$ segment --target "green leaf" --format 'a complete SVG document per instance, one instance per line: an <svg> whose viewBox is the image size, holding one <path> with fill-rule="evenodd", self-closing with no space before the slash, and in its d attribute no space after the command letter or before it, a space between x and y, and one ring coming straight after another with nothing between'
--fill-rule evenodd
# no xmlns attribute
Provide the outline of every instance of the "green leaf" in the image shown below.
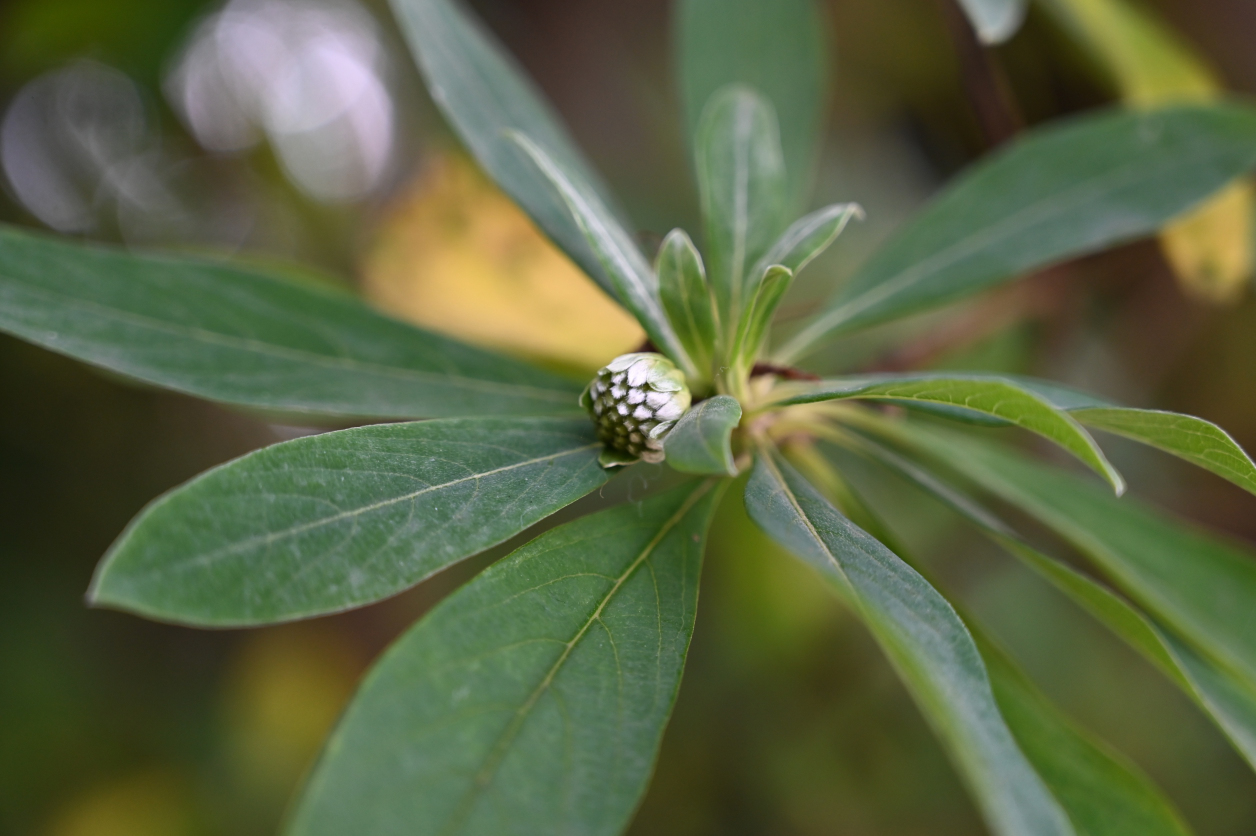
<svg viewBox="0 0 1256 836"><path fill-rule="evenodd" d="M730 443L732 432L740 422L742 415L741 404L729 395L718 395L697 404L682 417L664 438L664 448L667 462L673 469L688 473L736 476L737 472Z"/></svg>
<svg viewBox="0 0 1256 836"><path fill-rule="evenodd" d="M77 244L0 225L0 329L41 346L136 379L213 400L284 412L373 417L434 417L481 414L575 414L579 385L518 362L411 327L376 313L345 293L215 261L182 256L138 255L107 247Z"/></svg>
<svg viewBox="0 0 1256 836"><path fill-rule="evenodd" d="M841 438L839 442L871 457L943 502L992 537L1159 668L1208 714L1246 760L1256 768L1256 689L1249 688L1231 674L1220 670L1104 587L1061 562L1033 548L995 516L960 491L888 449L860 435ZM965 457L950 455L950 445L910 424L877 422L875 430L941 460L963 474Z"/></svg>
<svg viewBox="0 0 1256 836"><path fill-rule="evenodd" d="M1077 727L1049 701L1000 649L976 634L1000 710L1020 746L1067 812L1078 836L1189 836L1191 831L1157 787L1137 767L1090 734Z"/></svg>
<svg viewBox="0 0 1256 836"><path fill-rule="evenodd" d="M680 365L688 374L696 376L699 372L681 345L662 307L658 279L631 237L611 214L596 193L584 187L529 137L521 133L511 133L511 139L523 149L564 201L616 289L617 297L638 320L656 346Z"/></svg>
<svg viewBox="0 0 1256 836"><path fill-rule="evenodd" d="M1167 512L1130 498L1117 501L1082 479L1057 468L1026 460L992 445L978 443L956 434L916 428L915 435L937 439L929 449L983 488L1048 525L1101 567L1122 590L1177 632L1256 687L1256 622L1250 615L1256 608L1256 557L1250 550L1220 539L1173 517Z"/></svg>
<svg viewBox="0 0 1256 836"><path fill-rule="evenodd" d="M1228 433L1213 423L1193 416L1166 411L1120 407L1093 396L1047 381L1015 376L1016 382L1069 412L1081 423L1147 444L1204 468L1256 494L1256 464Z"/></svg>
<svg viewBox="0 0 1256 836"><path fill-rule="evenodd" d="M716 342L717 328L714 302L701 257L686 233L680 229L673 229L664 240L656 260L655 270L659 280L662 305L680 341L703 376L709 378L712 360L712 349ZM691 388L702 381L689 381Z"/></svg>
<svg viewBox="0 0 1256 836"><path fill-rule="evenodd" d="M753 88L769 100L780 120L781 142L794 206L806 203L823 136L831 61L827 36L829 28L815 0L681 0L676 5L676 65L679 69L681 94L689 136L696 136L704 107L716 91L734 82Z"/></svg>
<svg viewBox="0 0 1256 836"><path fill-rule="evenodd" d="M739 368L749 371L767 337L772 318L793 281L793 274L788 268L778 265L771 265L765 272L754 293L753 299L743 312L737 333L732 345L730 355Z"/></svg>
<svg viewBox="0 0 1256 836"><path fill-rule="evenodd" d="M795 276L808 264L826 250L841 233L852 218L862 219L864 215L863 209L856 203L831 204L807 215L794 222L772 245L755 267L755 272L764 273L771 264L786 266Z"/></svg>
<svg viewBox="0 0 1256 836"><path fill-rule="evenodd" d="M270 623L343 610L393 595L455 562L501 542L604 484L607 477L596 461L602 448L587 420L483 418L369 426L298 439L266 448L210 471L155 501L133 522L102 561L89 596L94 604L130 610L157 619L206 626L233 626Z"/></svg>
<svg viewBox="0 0 1256 836"><path fill-rule="evenodd" d="M934 496L996 540L1164 672L1213 719L1249 763L1256 767L1256 690L1250 689L1229 673L1221 671L1107 589L1058 560L1037 551L991 513L952 486L881 445L859 434L838 441L874 459ZM963 474L964 458L948 456L949 446L911 424L878 422L875 431L934 456Z"/></svg>
<svg viewBox="0 0 1256 836"><path fill-rule="evenodd" d="M1039 395L1027 390L1010 379L996 376L939 372L873 375L828 380L808 385L802 393L780 402L785 405L854 398L955 407L994 417L1031 431L1051 440L1063 447L1106 478L1118 495L1124 491L1124 481L1108 461L1096 443L1074 419Z"/></svg>
<svg viewBox="0 0 1256 836"><path fill-rule="evenodd" d="M482 167L587 274L594 278L609 295L616 296L617 290L563 202L519 148L505 137L508 131L524 132L588 192L597 194L603 206L614 206L609 192L574 144L556 113L530 79L485 27L456 0L389 0L434 101Z"/></svg>
<svg viewBox="0 0 1256 836"><path fill-rule="evenodd" d="M733 86L715 92L704 112L697 131L695 151L697 176L706 236L706 250L709 275L719 307L722 323L730 332L739 323L743 307L749 302L761 277L751 270L780 233L783 222L785 182L776 118L769 104L749 88Z"/></svg>
<svg viewBox="0 0 1256 836"><path fill-rule="evenodd" d="M287 831L290 836L483 834L487 836L548 836L559 833L611 836L622 831L645 789L676 692L693 627L705 533L721 491L709 481L579 519L541 536L490 568L447 599L393 645L370 672L327 745Z"/></svg>
<svg viewBox="0 0 1256 836"><path fill-rule="evenodd" d="M1033 270L1147 235L1256 165L1256 110L1237 103L1171 106L1152 110L1111 110L1075 118L1031 131L965 172L866 263L820 314L781 350L779 360L789 363L827 337L945 304Z"/></svg>
<svg viewBox="0 0 1256 836"><path fill-rule="evenodd" d="M948 602L927 582L880 543L841 515L786 463L764 452L759 458L746 490L746 506L752 518L771 536L820 572L865 622L889 656L921 708L947 746L975 796L992 830L1001 836L1030 836L1073 833L1066 817L1015 742L997 709L982 659L968 631Z"/></svg>
<svg viewBox="0 0 1256 836"><path fill-rule="evenodd" d="M959 0L959 4L967 15L982 42L988 44L999 44L1011 38L1019 29L1027 13L1028 0Z"/></svg>

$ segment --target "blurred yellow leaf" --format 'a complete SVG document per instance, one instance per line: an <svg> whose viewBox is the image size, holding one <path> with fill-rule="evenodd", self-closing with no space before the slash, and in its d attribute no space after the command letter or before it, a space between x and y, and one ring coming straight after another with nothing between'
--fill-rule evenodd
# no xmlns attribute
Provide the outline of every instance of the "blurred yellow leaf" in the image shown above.
<svg viewBox="0 0 1256 836"><path fill-rule="evenodd" d="M364 292L378 306L417 324L472 342L572 370L589 371L644 342L644 333L632 317L608 298L533 226L527 216L462 157L450 155L434 159L390 214L365 265Z"/></svg>
<svg viewBox="0 0 1256 836"><path fill-rule="evenodd" d="M315 757L325 737L352 692L363 664L337 631L312 623L300 623L250 632L226 670L223 689L227 757L244 789L254 796L287 796Z"/></svg>
<svg viewBox="0 0 1256 836"><path fill-rule="evenodd" d="M45 832L47 836L190 836L197 833L195 809L185 782L168 772L147 771L115 780L74 797L56 812Z"/></svg>
<svg viewBox="0 0 1256 836"><path fill-rule="evenodd" d="M1218 95L1222 87L1213 68L1165 24L1127 0L1042 0L1044 6L1077 38L1110 75L1123 98L1134 105L1150 106L1175 101L1205 100ZM1253 241L1254 195L1249 182L1234 184L1161 232L1161 245L1185 292L1204 301L1223 302L1236 300L1253 270Z"/></svg>

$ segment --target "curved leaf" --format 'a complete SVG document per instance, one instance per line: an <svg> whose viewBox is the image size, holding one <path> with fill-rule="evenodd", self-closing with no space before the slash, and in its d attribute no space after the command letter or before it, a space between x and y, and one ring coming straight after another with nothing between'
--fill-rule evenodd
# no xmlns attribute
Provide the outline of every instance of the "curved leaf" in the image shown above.
<svg viewBox="0 0 1256 836"><path fill-rule="evenodd" d="M290 836L483 834L487 836L548 836L559 833L612 836L621 832L645 788L677 689L694 622L704 537L720 491L709 481L579 519L545 534L494 565L438 606L388 650L368 675L329 742L287 831Z"/></svg>
<svg viewBox="0 0 1256 836"><path fill-rule="evenodd" d="M0 330L50 349L130 377L208 399L284 412L373 417L437 417L482 414L575 414L579 386L523 364L386 318L347 294L216 261L179 256L137 255L101 246L74 244L0 225Z"/></svg>
<svg viewBox="0 0 1256 836"><path fill-rule="evenodd" d="M596 193L584 187L527 135L515 131L510 137L528 156L562 198L616 290L617 297L638 320L656 346L682 366L688 374L696 376L698 371L679 341L663 309L657 278L633 240L608 210Z"/></svg>
<svg viewBox="0 0 1256 836"><path fill-rule="evenodd" d="M772 244L782 229L785 204L785 183L776 116L769 103L747 87L731 86L715 92L705 109L697 130L695 150L697 176L705 231L708 274L719 306L721 320L729 336L740 320L743 308L749 303L762 277L751 269Z"/></svg>
<svg viewBox="0 0 1256 836"><path fill-rule="evenodd" d="M948 303L1040 267L1148 235L1256 165L1256 110L1239 104L1217 103L1132 111L1114 110L1078 117L1031 131L965 172L864 265L821 314L781 349L779 360L789 363L827 337Z"/></svg>
<svg viewBox="0 0 1256 836"><path fill-rule="evenodd" d="M786 267L795 275L826 250L841 233L852 218L863 219L864 213L863 208L854 202L830 205L809 214L794 222L772 245L755 266L754 272L761 273L774 264Z"/></svg>
<svg viewBox="0 0 1256 836"><path fill-rule="evenodd" d="M510 55L458 0L389 0L432 97L480 165L587 274L594 278L609 295L616 296L616 289L567 208L523 152L506 138L507 131L518 131L527 135L587 191L597 194L603 206L614 206L610 194L576 147L551 106Z"/></svg>
<svg viewBox="0 0 1256 836"><path fill-rule="evenodd" d="M786 463L761 453L746 489L746 505L751 517L772 537L816 569L855 610L885 650L924 713L948 747L977 800L992 830L1002 836L1073 833L1067 818L1015 742L997 708L984 665L971 636L949 603L927 582L880 543L841 515Z"/></svg>
<svg viewBox="0 0 1256 836"><path fill-rule="evenodd" d="M808 386L799 394L782 401L783 405L817 402L836 399L858 398L954 407L994 417L1039 434L1063 447L1105 477L1119 495L1124 489L1124 481L1107 460L1096 443L1077 422L1039 395L1026 389L1012 379L987 375L953 374L942 372L871 375L822 381Z"/></svg>
<svg viewBox="0 0 1256 836"><path fill-rule="evenodd" d="M656 259L655 270L659 281L661 300L665 311L680 341L694 362L701 377L690 381L690 388L711 376L712 349L715 345L718 331L714 302L701 257L688 235L682 229L673 229L664 240Z"/></svg>
<svg viewBox="0 0 1256 836"><path fill-rule="evenodd" d="M601 448L587 420L488 418L370 426L298 439L269 447L208 472L154 502L127 529L101 563L89 597L94 604L132 610L149 617L204 626L233 626L268 623L344 610L395 594L453 563L503 541L604 484L607 478L597 461Z"/></svg>
<svg viewBox="0 0 1256 836"><path fill-rule="evenodd" d="M725 395L718 395L699 403L683 416L664 438L664 446L667 463L675 470L690 473L736 476L737 472L730 444L731 434L740 422L742 415L741 405L735 398Z"/></svg>
<svg viewBox="0 0 1256 836"><path fill-rule="evenodd" d="M767 98L780 120L781 143L794 205L806 203L822 139L831 62L827 37L828 27L815 0L680 0L676 5L676 45L681 95L689 137L695 137L704 107L716 91L730 84L748 85Z"/></svg>

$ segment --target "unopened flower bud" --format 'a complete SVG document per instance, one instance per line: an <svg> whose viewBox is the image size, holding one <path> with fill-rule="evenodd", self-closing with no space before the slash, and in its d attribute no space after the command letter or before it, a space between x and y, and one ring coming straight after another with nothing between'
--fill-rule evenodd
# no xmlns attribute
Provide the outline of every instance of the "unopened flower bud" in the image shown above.
<svg viewBox="0 0 1256 836"><path fill-rule="evenodd" d="M600 371L581 396L581 403L589 412L596 426L599 439L611 450L624 455L623 463L638 458L650 462L661 462L664 458L662 438L690 407L691 395L686 385L684 373L667 358L656 353L631 353L617 357Z"/></svg>

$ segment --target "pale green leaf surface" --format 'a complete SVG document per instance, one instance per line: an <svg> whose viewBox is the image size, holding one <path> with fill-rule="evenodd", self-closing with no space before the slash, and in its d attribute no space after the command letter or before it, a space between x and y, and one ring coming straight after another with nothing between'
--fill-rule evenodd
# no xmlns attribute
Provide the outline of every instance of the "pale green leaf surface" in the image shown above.
<svg viewBox="0 0 1256 836"><path fill-rule="evenodd" d="M1077 421L1036 393L1027 390L1012 379L995 376L939 372L872 375L822 381L808 386L801 393L784 400L783 404L811 403L836 399L861 398L895 402L931 404L960 408L995 417L1038 434L1060 445L1106 478L1118 494L1124 490L1124 481L1108 461L1098 446Z"/></svg>
<svg viewBox="0 0 1256 836"><path fill-rule="evenodd" d="M688 235L682 229L674 229L665 238L656 257L655 271L658 276L662 305L680 340L701 373L710 374L712 348L716 343L718 333L713 299L701 257Z"/></svg>
<svg viewBox="0 0 1256 836"><path fill-rule="evenodd" d="M727 395L718 395L698 403L683 416L663 439L667 463L674 469L688 473L736 476L737 472L730 444L731 434L742 418L742 407L736 399Z"/></svg>
<svg viewBox="0 0 1256 836"><path fill-rule="evenodd" d="M922 710L947 745L993 831L1001 836L1030 836L1073 833L1066 816L1016 744L996 706L984 664L970 634L949 603L921 577L886 548L841 515L787 464L765 452L759 457L746 490L746 507L751 516L769 535L821 573L863 619L895 665Z"/></svg>
<svg viewBox="0 0 1256 836"><path fill-rule="evenodd" d="M959 0L959 4L967 15L982 42L988 44L999 44L1009 39L1017 32L1024 20L1028 7L1028 0Z"/></svg>
<svg viewBox="0 0 1256 836"><path fill-rule="evenodd" d="M778 238L761 258L753 270L761 274L774 264L784 266L796 275L808 264L826 250L837 238L853 218L863 219L864 212L857 203L843 203L830 205L804 216L796 221Z"/></svg>
<svg viewBox="0 0 1256 836"><path fill-rule="evenodd" d="M1256 768L1256 692L1206 660L1106 588L1059 561L1035 549L992 514L963 493L885 447L859 435L848 438L855 450L865 453L929 493L986 532L1109 629L1136 649L1181 687L1219 727L1248 762ZM935 456L964 474L963 456L946 456L947 444L909 424L886 425L883 421L877 429L899 442L906 443Z"/></svg>
<svg viewBox="0 0 1256 836"><path fill-rule="evenodd" d="M676 49L682 102L689 136L695 138L704 106L716 91L732 83L750 86L768 99L780 120L781 140L793 206L804 204L810 192L823 134L831 63L827 33L829 29L816 0L680 0L675 5Z"/></svg>
<svg viewBox="0 0 1256 836"><path fill-rule="evenodd" d="M705 251L709 277L720 308L721 320L730 331L738 325L743 308L748 304L761 277L751 270L782 230L785 204L785 175L775 114L768 102L749 88L735 86L719 89L707 104L697 131L695 151L697 177L705 232Z"/></svg>
<svg viewBox="0 0 1256 836"><path fill-rule="evenodd" d="M483 418L368 426L303 438L268 447L210 471L155 501L130 525L102 562L89 597L95 604L134 611L152 618L206 626L235 626L268 623L344 610L395 594L455 562L505 540L606 483L607 476L596 460L602 447L587 420Z"/></svg>
<svg viewBox="0 0 1256 836"><path fill-rule="evenodd" d="M375 836L550 836L562 833L609 836L620 833L645 789L677 690L694 622L704 537L720 491L707 481L586 517L548 532L490 568L439 605L389 649L370 672L327 745L287 831L290 836L338 836L361 832Z"/></svg>
<svg viewBox="0 0 1256 836"><path fill-rule="evenodd" d="M1108 110L1069 119L1030 132L970 168L879 250L836 295L825 310L780 350L779 360L790 362L830 336L945 304L1038 268L1148 235L1256 165L1256 110L1238 103L1217 103L1134 110Z"/></svg>
<svg viewBox="0 0 1256 836"><path fill-rule="evenodd" d="M215 261L182 256L136 255L109 247L77 244L0 225L0 330L71 357L142 381L213 400L284 412L372 417L435 417L483 414L576 414L579 385L529 366L387 318L347 294Z"/></svg>
<svg viewBox="0 0 1256 836"><path fill-rule="evenodd" d="M788 267L773 265L767 268L754 291L754 296L743 312L737 334L732 344L730 355L741 369L749 371L767 337L772 318L792 283L794 276Z"/></svg>
<svg viewBox="0 0 1256 836"><path fill-rule="evenodd" d="M576 147L552 107L512 57L459 0L389 0L434 101L482 167L586 273L595 279L609 295L616 296L616 290L567 208L520 149L505 137L512 130L526 134L588 191L598 194L603 205L614 206L609 192Z"/></svg>
<svg viewBox="0 0 1256 836"><path fill-rule="evenodd" d="M617 297L638 320L656 346L680 365L689 374L697 374L692 361L684 350L663 309L657 277L631 237L608 210L597 194L577 181L527 135L516 132L510 135L512 140L522 148L563 200L616 289Z"/></svg>

